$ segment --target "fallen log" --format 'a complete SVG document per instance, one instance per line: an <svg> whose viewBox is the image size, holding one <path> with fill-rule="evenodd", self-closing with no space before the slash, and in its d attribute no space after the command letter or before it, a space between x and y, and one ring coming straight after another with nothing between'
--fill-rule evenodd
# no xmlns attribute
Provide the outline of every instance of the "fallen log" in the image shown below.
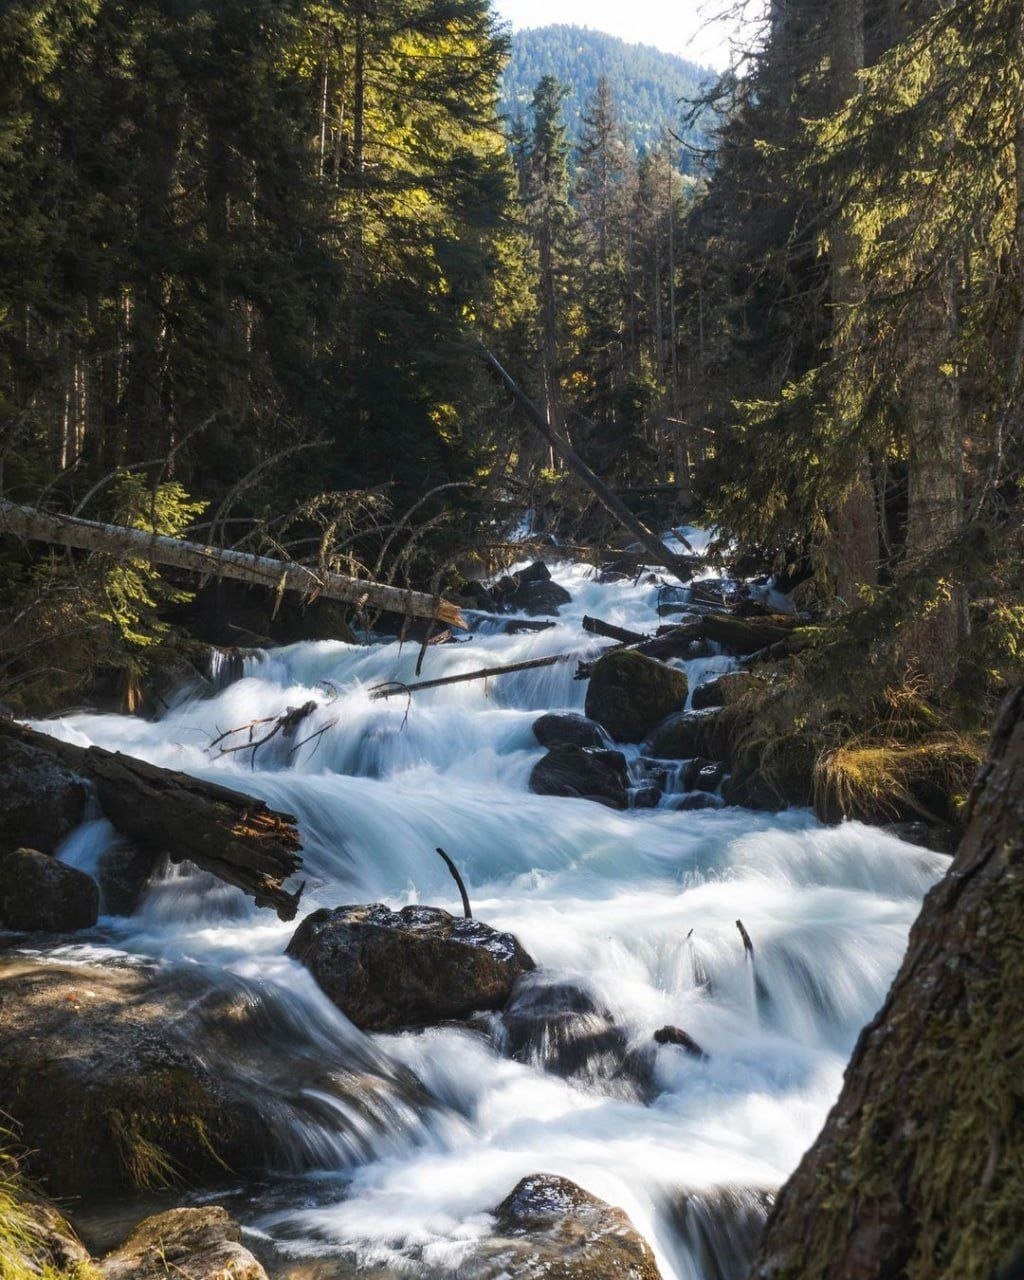
<svg viewBox="0 0 1024 1280"><path fill-rule="evenodd" d="M764 618L741 618L725 613L708 613L671 629L640 646L638 650L648 656L662 658L685 656L688 646L695 641L714 642L733 655L746 656L789 639L798 621L785 615L774 615Z"/></svg>
<svg viewBox="0 0 1024 1280"><path fill-rule="evenodd" d="M522 409L527 419L576 476L583 481L607 511L643 545L654 563L667 569L681 581L687 582L694 576L690 564L683 558L675 555L621 500L587 465L566 440L554 431L543 414L500 363L481 343L480 351L485 363L497 379Z"/></svg>
<svg viewBox="0 0 1024 1280"><path fill-rule="evenodd" d="M627 645L644 643L651 637L622 628L593 617L585 616L582 621L582 629L590 634L601 636Z"/></svg>
<svg viewBox="0 0 1024 1280"><path fill-rule="evenodd" d="M8 532L27 539L141 560L194 573L235 579L278 591L287 590L442 623L447 626L468 629L460 609L448 601L423 593L235 550L214 547L122 526L110 525L20 505L0 498L0 532Z"/></svg>
<svg viewBox="0 0 1024 1280"><path fill-rule="evenodd" d="M558 654L524 661L503 666L480 669L461 674L410 683L395 681L372 687L370 691L370 700L378 700L407 695L420 691L547 667L576 660L579 654Z"/></svg>
<svg viewBox="0 0 1024 1280"><path fill-rule="evenodd" d="M83 747L58 739L11 720L0 720L0 732L55 756L92 783L108 821L138 845L158 856L166 855L175 863L189 861L253 897L258 906L274 908L282 920L292 920L296 914L303 886L291 893L282 886L302 865L301 846L293 816L271 810L263 801L226 787L97 746Z"/></svg>

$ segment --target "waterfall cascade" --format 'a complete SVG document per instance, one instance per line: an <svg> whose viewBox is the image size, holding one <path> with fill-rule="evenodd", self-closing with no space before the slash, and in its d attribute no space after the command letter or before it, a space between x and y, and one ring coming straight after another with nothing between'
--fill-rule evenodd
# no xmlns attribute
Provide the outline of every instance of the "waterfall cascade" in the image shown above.
<svg viewBox="0 0 1024 1280"><path fill-rule="evenodd" d="M82 743L96 743L238 786L299 817L308 881L301 910L358 902L427 903L461 912L458 891L434 848L442 844L461 869L478 918L516 935L540 966L507 1016L490 1015L477 1026L368 1037L355 1030L283 952L293 929L206 876L176 870L154 884L134 916L103 916L98 929L57 956L63 964L122 956L200 969L212 980L250 991L266 1043L280 1036L328 1069L361 1070L392 1082L355 1117L338 1103L295 1118L296 1169L261 1187L240 1189L233 1211L286 1256L342 1255L359 1264L415 1274L452 1270L489 1225L488 1211L527 1173L560 1173L625 1210L655 1250L665 1280L711 1280L736 1275L769 1194L790 1172L824 1120L858 1031L880 1005L925 892L947 860L855 822L826 830L805 810L772 815L725 807L682 813L670 786L657 808L616 812L591 802L530 794L529 771L542 754L530 727L542 711L582 709L585 690L571 663L374 703L367 692L375 683L414 679L417 646L306 643L247 659L243 677L209 697L182 700L157 721L79 714L42 727ZM565 563L550 566L574 597L551 630L510 636L483 622L465 642L429 649L423 675L431 678L568 651L592 656L604 646L579 628L584 613L642 632L655 626L664 589L655 584L599 583L589 567ZM271 742L254 756L219 756L209 745L225 730L312 700L319 704L301 739ZM96 817L68 839L61 856L87 869L95 868L115 834ZM652 1038L665 1025L681 1027L706 1051L703 1059ZM720 656L685 663L692 685L733 664ZM737 918L755 942L753 960L745 953Z"/></svg>

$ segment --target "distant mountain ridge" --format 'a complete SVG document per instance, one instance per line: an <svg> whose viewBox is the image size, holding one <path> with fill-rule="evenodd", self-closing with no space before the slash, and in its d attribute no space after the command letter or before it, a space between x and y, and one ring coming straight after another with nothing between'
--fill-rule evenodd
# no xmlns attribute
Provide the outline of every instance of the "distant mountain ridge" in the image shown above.
<svg viewBox="0 0 1024 1280"><path fill-rule="evenodd" d="M606 76L614 91L624 124L640 151L655 147L667 127L696 146L708 141L699 121L693 127L684 124L688 101L716 78L713 70L647 45L631 44L619 38L584 27L559 24L514 32L511 38L511 57L503 80L502 109L510 120L527 116L535 85L544 74L551 74L570 89L563 109L571 140L578 143L583 114L601 75Z"/></svg>

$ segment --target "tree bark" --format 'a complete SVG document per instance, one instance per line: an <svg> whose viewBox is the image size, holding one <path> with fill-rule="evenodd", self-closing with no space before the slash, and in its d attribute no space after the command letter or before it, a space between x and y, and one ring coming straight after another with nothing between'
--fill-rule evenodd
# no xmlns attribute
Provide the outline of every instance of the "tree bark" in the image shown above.
<svg viewBox="0 0 1024 1280"><path fill-rule="evenodd" d="M231 789L96 746L85 748L56 739L10 720L0 720L0 734L11 736L55 756L93 783L100 804L110 823L136 843L157 855L167 855L175 862L189 861L253 897L258 906L274 907L282 921L294 919L303 887L291 893L282 886L302 865L301 848L294 817L269 809L264 802Z"/></svg>
<svg viewBox="0 0 1024 1280"><path fill-rule="evenodd" d="M878 585L879 539L878 520L869 460L863 447L855 444L852 449L850 488L833 513L832 526L835 545L835 582L837 598L849 609L857 605L861 587ZM831 269L833 356L840 361L847 359L857 345L855 311L863 292L855 260L856 244L847 210L839 209L833 213L831 232ZM864 0L835 0L828 10L832 73L832 108L839 109L858 92L859 78L865 59ZM856 376L850 368L840 370L836 409L837 428L842 436L847 431L857 397Z"/></svg>
<svg viewBox="0 0 1024 1280"><path fill-rule="evenodd" d="M465 620L456 605L427 594L228 549L221 549L122 526L108 525L24 506L0 499L0 532L8 532L29 539L140 560L210 576L222 576L278 590L297 591L312 597L317 596L428 620L466 629Z"/></svg>
<svg viewBox="0 0 1024 1280"><path fill-rule="evenodd" d="M1024 691L1022 687L1004 705L985 765L973 790L965 836L945 879L930 892L910 936L906 957L881 1011L862 1033L845 1076L843 1091L822 1132L779 1196L751 1276L766 1280L989 1280L1019 1242L1024 1191L1024 1128L1020 1099L1024 1072L1024 936Z"/></svg>

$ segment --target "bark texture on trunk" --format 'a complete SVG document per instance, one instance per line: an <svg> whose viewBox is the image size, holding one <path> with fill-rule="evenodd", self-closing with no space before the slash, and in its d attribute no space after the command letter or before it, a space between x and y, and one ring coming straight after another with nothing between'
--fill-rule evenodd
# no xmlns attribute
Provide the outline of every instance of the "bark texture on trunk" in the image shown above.
<svg viewBox="0 0 1024 1280"><path fill-rule="evenodd" d="M109 525L15 504L0 498L0 534L8 532L24 538L140 560L213 577L227 577L277 590L297 591L311 598L317 596L466 629L465 620L456 605L423 593L228 549L221 549L122 526Z"/></svg>
<svg viewBox="0 0 1024 1280"><path fill-rule="evenodd" d="M843 1090L818 1139L779 1195L751 1275L758 1280L988 1280L1020 1245L1024 1199L1024 833L1024 687L1006 702L970 804L966 834L946 876L929 894L911 935L906 957L881 1011L862 1033L846 1073Z"/></svg>
<svg viewBox="0 0 1024 1280"><path fill-rule="evenodd" d="M189 861L253 897L258 906L274 908L282 920L294 919L302 890L289 892L283 883L301 868L300 843L293 816L271 810L263 801L211 782L95 746L84 748L11 721L0 720L0 732L55 756L93 784L104 814L116 828L143 848L178 863Z"/></svg>
<svg viewBox="0 0 1024 1280"><path fill-rule="evenodd" d="M831 521L835 543L836 596L849 608L858 603L860 587L878 584L879 539L878 520L869 460L863 447L857 445L852 452L852 481L846 496L833 513ZM840 208L834 215L831 237L833 349L838 359L857 346L857 334L853 310L862 299L862 286L855 259L856 245L847 211ZM864 0L834 0L828 15L832 69L832 108L840 109L859 89L858 74L865 65L865 27ZM857 402L853 371L841 374L837 408L840 432L846 431L843 420L848 405Z"/></svg>

